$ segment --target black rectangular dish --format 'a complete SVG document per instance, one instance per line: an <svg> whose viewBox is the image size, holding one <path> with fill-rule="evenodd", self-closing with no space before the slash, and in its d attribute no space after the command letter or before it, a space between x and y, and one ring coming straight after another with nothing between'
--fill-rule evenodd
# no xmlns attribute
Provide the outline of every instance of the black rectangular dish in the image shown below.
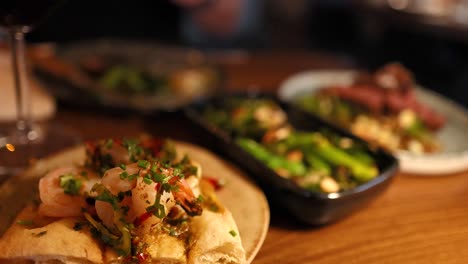
<svg viewBox="0 0 468 264"><path fill-rule="evenodd" d="M251 176L264 190L271 201L280 205L285 208L300 221L314 225L323 225L340 219L362 207L385 190L390 183L398 168L398 162L394 157L381 149L372 147L360 139L341 129L330 125L319 119L315 118L296 107L292 105L281 103L276 97L261 95L234 94L229 96L213 98L193 104L185 109L185 113L189 119L202 129L209 144L235 162L241 167L248 171ZM289 125L297 132L309 133L313 131L321 131L325 130L338 137L350 139L363 147L363 151L374 161L373 166L378 170L372 179L348 188L337 191L324 192L302 186L284 175L280 176L279 170L274 170L245 149L245 146L241 147L238 136L215 125L206 118L205 114L207 110L214 108L224 108L233 100L239 100L266 99L279 106L286 115Z"/></svg>

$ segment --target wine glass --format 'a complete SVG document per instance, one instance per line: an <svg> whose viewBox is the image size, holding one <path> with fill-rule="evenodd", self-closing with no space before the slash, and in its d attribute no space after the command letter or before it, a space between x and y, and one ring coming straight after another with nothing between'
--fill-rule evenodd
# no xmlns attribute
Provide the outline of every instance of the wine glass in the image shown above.
<svg viewBox="0 0 468 264"><path fill-rule="evenodd" d="M3 124L4 131L4 135L0 135L0 175L10 175L19 172L29 165L32 159L40 158L52 152L64 147L78 143L78 138L74 133L56 125L44 123L44 124L35 123L31 118L31 106L30 101L24 50L25 34L31 30L43 17L60 4L63 0L2 0L0 3L0 27L8 34L10 41L12 68L15 92L16 110L17 115L15 124L11 125Z"/></svg>

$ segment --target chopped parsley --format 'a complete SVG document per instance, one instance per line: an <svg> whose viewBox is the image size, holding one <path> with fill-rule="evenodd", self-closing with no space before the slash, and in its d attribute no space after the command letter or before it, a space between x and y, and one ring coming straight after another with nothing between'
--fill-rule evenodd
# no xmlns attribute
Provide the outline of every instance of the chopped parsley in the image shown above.
<svg viewBox="0 0 468 264"><path fill-rule="evenodd" d="M215 204L214 203L209 206L209 210L213 212L218 212L219 211L219 207Z"/></svg>
<svg viewBox="0 0 468 264"><path fill-rule="evenodd" d="M169 231L169 235L175 237L177 236L177 233L175 229L171 228Z"/></svg>
<svg viewBox="0 0 468 264"><path fill-rule="evenodd" d="M119 203L119 197L113 195L104 185L100 184L95 184L92 188L91 192L92 191L98 194L95 198L96 200L106 202L112 205L112 206L114 210L118 210L120 208Z"/></svg>
<svg viewBox="0 0 468 264"><path fill-rule="evenodd" d="M149 162L146 160L138 160L137 164L139 168L140 167L146 169L148 166Z"/></svg>
<svg viewBox="0 0 468 264"><path fill-rule="evenodd" d="M160 203L161 197L161 192L160 192L156 195L154 204L146 208L146 212L150 212L157 217L161 219L165 217L166 216L165 207L164 205Z"/></svg>
<svg viewBox="0 0 468 264"><path fill-rule="evenodd" d="M135 139L124 139L122 143L123 147L125 147L127 150L129 155L130 161L135 162L137 161L140 156L144 154L144 149L139 145L139 141Z"/></svg>
<svg viewBox="0 0 468 264"><path fill-rule="evenodd" d="M125 180L123 179L127 179L129 175L128 172L124 171L121 173L120 174L120 179Z"/></svg>
<svg viewBox="0 0 468 264"><path fill-rule="evenodd" d="M232 230L231 231L230 229L229 234L231 234L231 236L236 237L237 235L236 231Z"/></svg>
<svg viewBox="0 0 468 264"><path fill-rule="evenodd" d="M127 196L131 197L132 195L132 191L130 190L123 192L122 191L118 193L118 195L117 196L119 201L122 201L123 200L125 196Z"/></svg>
<svg viewBox="0 0 468 264"><path fill-rule="evenodd" d="M154 182L153 181L151 178L151 175L148 174L144 176L143 179L144 183L148 184L148 185Z"/></svg>
<svg viewBox="0 0 468 264"><path fill-rule="evenodd" d="M112 148L114 142L113 139L108 139L105 143L105 147L108 149Z"/></svg>
<svg viewBox="0 0 468 264"><path fill-rule="evenodd" d="M128 180L133 180L137 178L138 177L138 173L134 173L136 174L132 174L128 176Z"/></svg>
<svg viewBox="0 0 468 264"><path fill-rule="evenodd" d="M199 202L203 202L204 201L204 197L200 194L197 198L198 203Z"/></svg>
<svg viewBox="0 0 468 264"><path fill-rule="evenodd" d="M65 194L74 195L78 195L82 185L82 181L70 173L66 173L68 174L61 175L59 178L59 184L61 188L63 188Z"/></svg>
<svg viewBox="0 0 468 264"><path fill-rule="evenodd" d="M34 223L34 221L33 220L25 219L20 219L22 220L18 220L16 223L20 225L25 225L25 226L29 225L33 225Z"/></svg>
<svg viewBox="0 0 468 264"><path fill-rule="evenodd" d="M152 180L157 183L165 184L168 183L169 179L170 178L164 175L165 174L160 174L156 172L155 172L150 176L152 176Z"/></svg>

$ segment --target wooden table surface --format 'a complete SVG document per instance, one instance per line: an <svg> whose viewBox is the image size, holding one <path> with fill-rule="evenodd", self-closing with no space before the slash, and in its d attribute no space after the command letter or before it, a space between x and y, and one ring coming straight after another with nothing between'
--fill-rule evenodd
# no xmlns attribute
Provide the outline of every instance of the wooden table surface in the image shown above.
<svg viewBox="0 0 468 264"><path fill-rule="evenodd" d="M270 229L263 245L253 263L257 264L288 263L439 263L468 263L468 171L459 174L430 177L408 175L399 173L387 191L363 209L340 221L326 226L318 227L305 226L292 219L274 205L270 205L272 213ZM57 122L75 129L86 139L93 139L114 136L132 136L146 131L153 134L191 141L203 145L205 143L193 133L180 113L162 113L144 117L133 114L104 113L69 107L61 107L55 118ZM274 92L281 81L289 75L299 71L307 69L352 67L351 63L344 58L338 58L322 54L274 52L243 56L223 61L224 70L227 75L226 86L228 90L251 89L262 89Z"/></svg>

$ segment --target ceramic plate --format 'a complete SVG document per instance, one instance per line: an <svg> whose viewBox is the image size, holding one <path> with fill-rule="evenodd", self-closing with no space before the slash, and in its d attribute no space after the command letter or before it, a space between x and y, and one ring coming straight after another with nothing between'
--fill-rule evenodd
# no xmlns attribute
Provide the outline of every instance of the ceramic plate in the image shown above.
<svg viewBox="0 0 468 264"><path fill-rule="evenodd" d="M237 224L246 254L247 263L250 263L254 258L262 245L268 230L270 215L268 204L263 192L254 185L240 170L208 151L200 147L187 143L177 142L177 150L181 153L186 153L190 156L194 157L201 163L203 170L203 175L211 177L216 177L225 180L226 184L217 194L222 202L232 213ZM0 199L2 202L0 205L0 236L10 226L11 222L14 218L25 205L29 201L37 195L37 185L39 178L51 169L60 166L76 163L76 157L84 156L84 148L80 147L76 147L62 152L46 159L40 160L23 174L8 180L0 187Z"/></svg>
<svg viewBox="0 0 468 264"><path fill-rule="evenodd" d="M443 151L435 154L418 155L405 152L401 152L395 153L400 162L400 167L403 172L415 174L428 175L437 175L453 173L468 169L468 142L467 138L468 124L468 114L467 110L442 96L418 86L416 92L418 99L446 117L448 123L436 134L442 145ZM292 76L282 83L278 92L280 99L287 102L293 102L299 95L313 92L325 86L332 85L346 85L352 82L357 71L332 71L324 70L322 71L312 71L302 72Z"/></svg>

